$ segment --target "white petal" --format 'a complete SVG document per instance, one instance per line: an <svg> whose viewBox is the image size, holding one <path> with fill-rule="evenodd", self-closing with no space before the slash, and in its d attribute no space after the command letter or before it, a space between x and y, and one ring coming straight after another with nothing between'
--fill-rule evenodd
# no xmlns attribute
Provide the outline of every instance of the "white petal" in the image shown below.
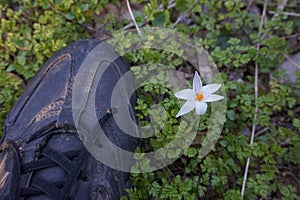
<svg viewBox="0 0 300 200"><path fill-rule="evenodd" d="M203 100L203 101L208 102L212 102L220 100L224 98L224 97L219 95L213 94L211 95Z"/></svg>
<svg viewBox="0 0 300 200"><path fill-rule="evenodd" d="M181 108L177 114L176 117L178 117L187 113L191 111L195 108L195 101L187 101Z"/></svg>
<svg viewBox="0 0 300 200"><path fill-rule="evenodd" d="M195 72L195 74L193 80L193 90L195 93L196 94L200 93L200 92L202 88L202 83L199 75L198 72Z"/></svg>
<svg viewBox="0 0 300 200"><path fill-rule="evenodd" d="M192 89L183 89L185 90L181 90L175 93L175 96L180 99L189 100L194 100L195 96L194 97L194 93Z"/></svg>
<svg viewBox="0 0 300 200"><path fill-rule="evenodd" d="M203 96L204 94L204 99L210 96L212 94L208 91L210 90L204 89L204 86L202 89Z"/></svg>
<svg viewBox="0 0 300 200"><path fill-rule="evenodd" d="M208 84L210 85L203 86L202 92L203 91L204 93L208 93L209 95L213 93L214 93L219 90L219 88L223 85L219 84Z"/></svg>
<svg viewBox="0 0 300 200"><path fill-rule="evenodd" d="M206 113L207 107L207 103L206 103L202 101L196 101L195 103L196 111L196 115L202 115Z"/></svg>

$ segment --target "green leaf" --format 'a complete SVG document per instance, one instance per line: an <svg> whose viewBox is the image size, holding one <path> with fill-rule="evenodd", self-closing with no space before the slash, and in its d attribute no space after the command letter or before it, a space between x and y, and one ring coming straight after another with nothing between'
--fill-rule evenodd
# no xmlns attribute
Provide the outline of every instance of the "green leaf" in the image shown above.
<svg viewBox="0 0 300 200"><path fill-rule="evenodd" d="M226 147L228 144L229 143L225 140L221 140L219 143L224 147Z"/></svg>
<svg viewBox="0 0 300 200"><path fill-rule="evenodd" d="M189 7L188 5L189 5L186 0L176 0L176 8L180 10L182 12L186 11Z"/></svg>
<svg viewBox="0 0 300 200"><path fill-rule="evenodd" d="M300 119L293 119L293 126L295 126L300 132Z"/></svg>
<svg viewBox="0 0 300 200"><path fill-rule="evenodd" d="M251 59L250 58L247 54L242 54L240 58L240 61L243 65L244 64L248 63Z"/></svg>
<svg viewBox="0 0 300 200"><path fill-rule="evenodd" d="M232 110L228 110L227 113L227 117L231 120L233 121L235 116L235 112Z"/></svg>
<svg viewBox="0 0 300 200"><path fill-rule="evenodd" d="M87 11L89 7L89 5L87 4L82 4L80 7L83 12Z"/></svg>
<svg viewBox="0 0 300 200"><path fill-rule="evenodd" d="M75 17L71 12L65 15L68 20L73 20Z"/></svg>
<svg viewBox="0 0 300 200"><path fill-rule="evenodd" d="M38 23L45 24L47 23L47 17L43 15L41 15L38 20L40 22Z"/></svg>
<svg viewBox="0 0 300 200"><path fill-rule="evenodd" d="M233 108L237 107L238 103L238 101L236 100L231 100L229 103L229 107L232 108Z"/></svg>
<svg viewBox="0 0 300 200"><path fill-rule="evenodd" d="M238 45L240 42L241 41L237 38L230 38L228 42L229 44L234 45Z"/></svg>
<svg viewBox="0 0 300 200"><path fill-rule="evenodd" d="M185 152L185 154L189 157L194 157L197 153L198 152L195 148L192 147L188 148Z"/></svg>
<svg viewBox="0 0 300 200"><path fill-rule="evenodd" d="M229 145L230 146L227 146L228 151L230 152L234 152L235 148L233 146Z"/></svg>
<svg viewBox="0 0 300 200"><path fill-rule="evenodd" d="M165 27L169 21L170 17L170 14L168 10L163 10L165 11L159 12L154 13L154 20L152 22L154 26L161 27Z"/></svg>
<svg viewBox="0 0 300 200"><path fill-rule="evenodd" d="M84 16L80 15L77 17L77 19L79 24L81 24L85 22L86 20Z"/></svg>
<svg viewBox="0 0 300 200"><path fill-rule="evenodd" d="M234 6L234 2L232 1L226 1L225 4L225 6L228 10L232 10Z"/></svg>
<svg viewBox="0 0 300 200"><path fill-rule="evenodd" d="M10 64L6 69L6 72L10 72L14 70L15 70L15 65L14 64Z"/></svg>
<svg viewBox="0 0 300 200"><path fill-rule="evenodd" d="M235 163L233 159L231 158L230 157L227 161L227 162L232 168L235 164Z"/></svg>
<svg viewBox="0 0 300 200"><path fill-rule="evenodd" d="M26 60L25 54L21 54L23 55L19 55L17 58L18 63L23 66L24 64L25 66ZM24 53L25 53L25 52L24 51Z"/></svg>

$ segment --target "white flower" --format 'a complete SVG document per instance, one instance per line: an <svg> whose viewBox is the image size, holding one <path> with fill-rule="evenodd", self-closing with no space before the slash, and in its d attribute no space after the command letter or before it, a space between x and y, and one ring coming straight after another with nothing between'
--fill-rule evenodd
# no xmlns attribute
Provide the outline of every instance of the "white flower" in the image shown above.
<svg viewBox="0 0 300 200"><path fill-rule="evenodd" d="M195 108L196 110L196 115L204 115L207 109L207 103L205 102L211 102L220 100L224 98L225 97L218 95L212 93L215 93L221 86L221 84L210 84L202 87L202 83L200 77L196 71L195 74L193 81L193 89L187 89L181 90L175 93L176 98L187 100L187 101L181 108L177 114L176 117L178 117L187 113L191 111Z"/></svg>

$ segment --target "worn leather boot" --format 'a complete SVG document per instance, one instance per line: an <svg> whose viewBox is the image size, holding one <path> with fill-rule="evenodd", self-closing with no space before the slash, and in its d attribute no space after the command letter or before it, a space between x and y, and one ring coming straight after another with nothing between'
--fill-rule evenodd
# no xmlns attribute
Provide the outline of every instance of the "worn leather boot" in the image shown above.
<svg viewBox="0 0 300 200"><path fill-rule="evenodd" d="M51 58L44 65L30 82L13 109L8 114L4 129L4 134L0 142L0 200L39 199L48 199L59 200L74 199L78 200L93 199L120 199L128 185L129 174L111 168L103 164L92 156L86 149L75 125L72 109L72 94L75 78L80 66L93 49L102 42L98 40L81 40L73 43L59 51ZM98 122L107 136L114 144L127 151L134 151L138 144L138 140L122 131L115 122L113 115L118 112L118 108L111 108L110 99L114 87L122 75L128 72L129 68L123 58L119 57L106 69L97 84L95 96L95 110ZM130 111L130 117L135 121L134 110L135 95L132 95L128 106ZM93 81L93 76L86 76L87 79ZM87 95L90 88L84 88ZM122 101L122 87L120 97ZM101 51L108 51L106 48Z"/></svg>

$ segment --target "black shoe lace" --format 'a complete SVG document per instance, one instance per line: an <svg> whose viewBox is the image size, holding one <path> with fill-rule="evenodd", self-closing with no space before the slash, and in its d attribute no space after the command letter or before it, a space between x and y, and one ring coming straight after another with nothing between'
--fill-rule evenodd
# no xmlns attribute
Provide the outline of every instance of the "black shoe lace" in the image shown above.
<svg viewBox="0 0 300 200"><path fill-rule="evenodd" d="M57 151L48 147L44 147L42 151L37 160L32 161L21 165L21 174L25 174L51 167L58 166L65 170L66 174L66 179L58 182L52 183L44 179L33 174L29 188L20 188L20 195L25 198L31 196L42 195L42 194L46 195L52 199L59 200L66 200L70 198L69 196L73 186L81 171L83 167L86 163L88 151L84 148L76 151L70 151L63 153ZM99 124L102 126L113 112L111 109L108 109L104 115L99 119Z"/></svg>
<svg viewBox="0 0 300 200"><path fill-rule="evenodd" d="M31 183L29 188L21 188L21 197L25 197L43 194L45 194L52 199L63 200L67 199L69 195L73 185L78 176L80 171L85 163L87 156L87 150L83 149L79 151L70 151L63 154L54 150L45 147L43 150L39 159L25 164L21 166L21 174L32 172L57 165L64 169L67 173L66 178L67 179L62 182L51 183L37 176L33 176Z"/></svg>

